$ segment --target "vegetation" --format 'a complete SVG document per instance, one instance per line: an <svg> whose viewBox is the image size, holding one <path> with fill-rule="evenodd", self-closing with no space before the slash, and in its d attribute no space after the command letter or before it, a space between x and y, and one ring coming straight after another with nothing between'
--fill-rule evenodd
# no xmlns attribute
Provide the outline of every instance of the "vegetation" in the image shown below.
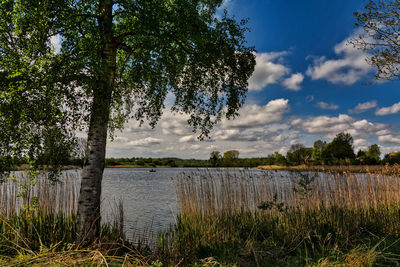
<svg viewBox="0 0 400 267"><path fill-rule="evenodd" d="M1 190L8 193L0 195L0 263L18 265L49 265L57 263L94 265L99 264L138 266L148 265L155 266L180 265L211 266L220 264L224 266L303 266L332 266L341 264L355 266L400 264L400 242L400 217L398 211L400 207L400 167L396 165L376 168L362 174L349 173L346 168L333 166L331 172L318 173L312 172L281 172L267 171L259 175L246 171L207 170L183 173L176 179L179 213L176 223L158 236L156 248L126 241L123 232L123 208L119 207L114 221L103 224L100 238L87 249L81 248L75 238L76 208L79 183L76 178L77 171L63 172L62 180L54 185L47 178L31 172L20 174L0 186Z"/></svg>
<svg viewBox="0 0 400 267"><path fill-rule="evenodd" d="M398 25L400 25L399 8L399 0L368 0L366 5L362 11L353 13L357 20L356 26L360 28L360 34L350 42L355 46L355 47L368 52L371 56L369 57L367 62L378 69L375 76L376 80L399 80L400 76L400 67L399 69L400 59L399 55L400 47L398 40L400 32Z"/></svg>
<svg viewBox="0 0 400 267"><path fill-rule="evenodd" d="M168 92L176 96L171 110L188 115L188 122L203 138L222 117L234 118L244 101L249 79L254 69L255 59L254 49L246 44L245 35L247 29L245 20L238 22L225 12L217 17L217 11L223 1L200 0L196 1L181 0L173 1L152 0L138 1L88 0L68 1L26 1L8 0L0 2L0 81L2 89L0 93L0 171L4 173L12 167L13 159L27 157L36 167L45 164L57 171L60 161L72 153L76 130L87 131L87 153L82 175L76 222L78 240L94 240L100 232L100 199L107 138L116 129L121 129L128 119L134 118L142 124L146 119L153 128L165 109L164 101ZM60 41L56 44L50 42L55 39Z"/></svg>
<svg viewBox="0 0 400 267"><path fill-rule="evenodd" d="M255 167L268 165L287 166L298 166L303 164L310 165L383 165L388 164L392 165L396 163L400 164L400 152L393 152L385 155L383 159L380 158L381 153L378 145L374 144L370 146L365 150L360 150L355 154L353 146L353 139L351 135L347 133L339 133L331 142L327 143L321 140L314 141L314 147L306 147L302 144L293 144L285 156L277 152L266 157L252 158L239 158L240 154L238 150L231 150L227 151L222 154L218 151L211 151L209 160L170 158L144 158L140 157L136 158L110 158L106 159L106 166L110 167L117 166L121 167L125 166L144 167L246 167Z"/></svg>
<svg viewBox="0 0 400 267"><path fill-rule="evenodd" d="M31 171L14 173L12 177L0 185L0 239L0 266L52 266L56 264L91 266L108 262L120 265L124 262L133 266L141 266L145 264L152 264L158 266L153 257L148 257L147 247L139 252L133 244L125 240L123 226L123 206L119 204L113 217L114 221L103 222L100 235L96 242L91 244L90 248L84 249L76 241L76 213L79 188L79 172L75 171L63 172L58 183L53 183L45 175Z"/></svg>
<svg viewBox="0 0 400 267"><path fill-rule="evenodd" d="M217 174L205 171L194 174L183 174L178 181L178 202L181 210L176 225L160 236L160 242L166 246L165 251L174 260L183 258L184 265L210 256L224 265L257 266L351 266L396 265L400 264L399 226L400 220L398 212L400 205L399 193L400 183L398 177L381 174L344 174L282 173L281 181L276 182L276 172L267 172L258 180L247 172L235 173L222 172Z"/></svg>

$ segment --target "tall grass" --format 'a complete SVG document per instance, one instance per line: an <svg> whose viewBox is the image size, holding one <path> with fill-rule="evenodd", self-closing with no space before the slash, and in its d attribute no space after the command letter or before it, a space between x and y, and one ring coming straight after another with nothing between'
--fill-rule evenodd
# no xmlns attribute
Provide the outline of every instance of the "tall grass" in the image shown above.
<svg viewBox="0 0 400 267"><path fill-rule="evenodd" d="M176 226L161 235L160 240L164 247L165 256L182 258L186 262L211 256L216 257L226 263L235 263L260 265L262 261L286 265L290 261L295 265L311 265L312 259L330 259L332 251L338 249L344 256L361 251L360 246L367 242L369 247L379 243L382 248L390 242L400 237L400 178L385 172L357 174L343 171L333 173L295 172L281 172L267 171L259 175L244 171L199 171L195 173L183 173L178 177L177 194L180 214ZM387 263L394 259L398 262L399 256L392 257L372 257L370 261ZM398 244L390 247L399 249ZM385 237L385 242L378 243Z"/></svg>
<svg viewBox="0 0 400 267"><path fill-rule="evenodd" d="M61 173L59 181L55 182L50 181L45 173L37 173L30 171L20 171L12 173L9 179L0 185L0 256L10 256L27 253L32 256L45 250L58 251L64 251L79 247L75 242L76 231L75 224L80 181L80 171L69 170ZM109 248L111 243L119 242L118 246L111 245L115 248L122 249L121 244L130 244L125 242L123 207L121 202L116 205L113 215L113 219L102 224L101 235L96 245L102 244L103 248Z"/></svg>
<svg viewBox="0 0 400 267"><path fill-rule="evenodd" d="M76 170L70 170L61 173L58 182L53 182L48 179L46 173L31 173L28 171L20 171L12 173L9 178L5 182L0 184L0 214L7 217L17 215L26 210L37 211L47 214L56 214L61 212L68 216L76 213L80 184L80 171Z"/></svg>

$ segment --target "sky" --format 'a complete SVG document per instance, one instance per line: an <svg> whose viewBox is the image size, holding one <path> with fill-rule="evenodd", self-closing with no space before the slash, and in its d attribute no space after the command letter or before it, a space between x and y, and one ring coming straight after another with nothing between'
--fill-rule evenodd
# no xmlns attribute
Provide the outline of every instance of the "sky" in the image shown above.
<svg viewBox="0 0 400 267"><path fill-rule="evenodd" d="M240 116L233 121L224 120L212 130L210 138L203 141L197 140L197 136L187 124L185 116L165 110L162 118L154 129L145 124L139 128L137 121L129 121L122 132L117 132L113 142L108 142L107 157L171 157L207 159L212 151L216 150L222 152L234 149L240 151L240 157L263 157L276 152L285 154L292 144L300 143L311 147L314 141L319 139L329 142L340 132L348 132L353 136L355 152L372 144L378 144L383 154L394 151L400 151L400 82L388 81L374 81L375 69L366 63L367 54L352 47L347 41L358 34L353 13L366 5L364 0L288 0L284 1L268 0L226 0L222 6L237 19L249 18L248 26L251 30L247 35L248 44L256 48L256 68L249 82L249 89L245 104L239 112Z"/></svg>

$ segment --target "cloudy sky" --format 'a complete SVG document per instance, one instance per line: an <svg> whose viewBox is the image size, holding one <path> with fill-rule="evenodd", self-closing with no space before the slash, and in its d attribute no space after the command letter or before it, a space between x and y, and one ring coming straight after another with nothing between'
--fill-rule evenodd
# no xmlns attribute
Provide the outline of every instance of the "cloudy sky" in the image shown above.
<svg viewBox="0 0 400 267"><path fill-rule="evenodd" d="M208 158L211 151L216 150L223 152L232 149L238 149L241 157L254 157L265 156L276 151L285 154L291 144L298 143L310 146L318 139L329 141L338 133L344 131L352 134L356 151L374 143L380 144L383 154L400 149L400 82L373 82L374 69L364 62L367 55L347 44L348 40L357 34L353 12L362 8L364 0L306 0L302 1L294 0L279 1L273 0L229 0L224 3L224 7L238 19L250 18L248 25L252 30L247 35L248 43L256 48L257 63L255 71L249 82L249 90L245 105L240 112L240 117L233 121L223 120L212 132L209 140L197 141L196 136L186 124L186 117L166 110L162 119L153 130L146 125L139 127L135 120L128 123L123 132L117 132L115 140L108 144L107 157L133 157L144 156L159 157L174 156L184 158Z"/></svg>

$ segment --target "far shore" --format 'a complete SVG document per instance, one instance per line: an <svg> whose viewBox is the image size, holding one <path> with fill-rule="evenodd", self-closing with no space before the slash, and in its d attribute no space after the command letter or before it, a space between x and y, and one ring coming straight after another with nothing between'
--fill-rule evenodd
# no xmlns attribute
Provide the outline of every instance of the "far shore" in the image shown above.
<svg viewBox="0 0 400 267"><path fill-rule="evenodd" d="M373 173L400 176L400 164L395 164L393 165L336 165L332 166L322 165L307 165L291 166L269 165L261 165L256 168L260 170L281 171L303 171L326 172L332 172L341 173L345 172L356 173ZM159 166L128 165L127 165L107 165L106 168L146 168L150 169L163 168L225 168L223 167L190 167L178 166L174 167L161 165ZM31 166L27 164L25 164L15 167L14 171L20 171L27 170L31 168ZM77 165L66 165L62 167L63 170L78 169L82 169L82 167ZM239 167L239 166L235 168L247 168L245 167Z"/></svg>
<svg viewBox="0 0 400 267"><path fill-rule="evenodd" d="M173 168L170 166L150 166L134 165L107 165L106 168Z"/></svg>
<svg viewBox="0 0 400 267"><path fill-rule="evenodd" d="M341 173L345 172L358 173L372 173L392 175L400 175L400 164L395 164L393 165L343 165L339 166L313 165L286 166L272 165L268 165L258 166L257 168L261 170L266 170L279 171L277 170L286 171L305 171L328 172L337 172Z"/></svg>

